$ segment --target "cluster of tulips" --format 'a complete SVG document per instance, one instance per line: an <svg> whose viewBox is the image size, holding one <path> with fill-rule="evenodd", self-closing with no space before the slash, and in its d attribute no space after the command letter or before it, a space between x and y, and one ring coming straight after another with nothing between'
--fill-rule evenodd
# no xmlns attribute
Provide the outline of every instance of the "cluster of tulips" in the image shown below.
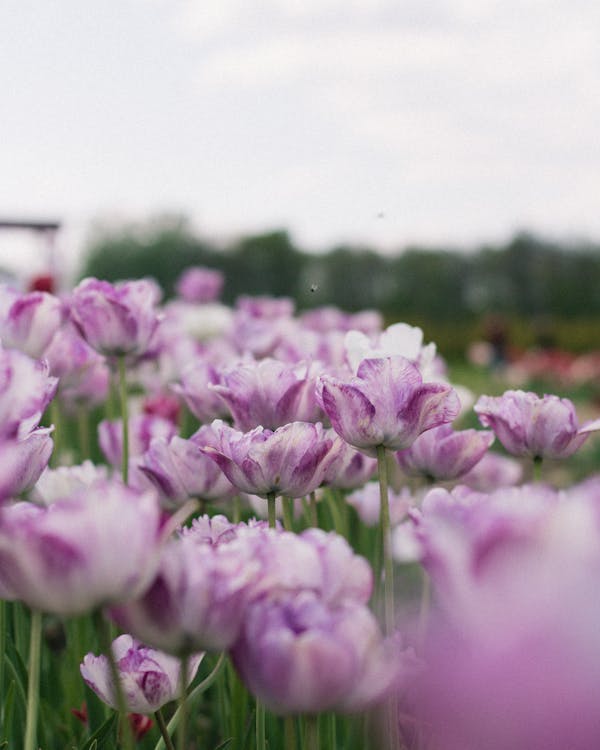
<svg viewBox="0 0 600 750"><path fill-rule="evenodd" d="M518 391L478 399L448 381L444 362L419 329L400 323L385 329L374 311L351 315L327 307L296 315L290 299L240 297L233 309L218 302L224 279L211 269L192 268L179 279L177 300L161 305L161 289L150 279L115 284L88 278L61 298L42 292L0 290L0 689L15 690L9 674L25 672L21 711L0 695L1 736L10 748L99 747L213 748L381 748L389 750L589 750L600 745L600 600L596 595L600 563L600 476L560 491L542 482L545 462L567 459L600 427L600 419L580 425L570 400ZM40 674L65 693L65 715L49 719L40 697ZM63 677L52 673L50 625L62 633ZM485 430L453 427L472 406ZM69 707L69 696L83 694L87 703ZM89 415L105 409L97 430ZM496 437L505 454L488 451ZM89 460L100 447L104 462Z"/></svg>

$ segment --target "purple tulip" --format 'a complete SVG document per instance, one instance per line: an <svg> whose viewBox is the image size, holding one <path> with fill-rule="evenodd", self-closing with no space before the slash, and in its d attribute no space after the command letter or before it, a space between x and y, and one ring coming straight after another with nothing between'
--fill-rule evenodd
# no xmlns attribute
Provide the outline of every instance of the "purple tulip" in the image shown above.
<svg viewBox="0 0 600 750"><path fill-rule="evenodd" d="M56 393L57 379L49 376L47 364L42 361L35 361L17 350L0 350L0 438L11 438L16 436L25 420L30 428L36 427L46 408Z"/></svg>
<svg viewBox="0 0 600 750"><path fill-rule="evenodd" d="M190 267L183 272L176 283L176 288L177 294L187 302L192 303L208 303L213 302L219 298L224 284L224 276L220 271L203 267Z"/></svg>
<svg viewBox="0 0 600 750"><path fill-rule="evenodd" d="M217 418L229 417L229 409L225 402L212 386L220 384L220 376L216 368L201 359L187 366L181 374L181 384L172 385L173 390L182 397L193 415L202 423L208 423Z"/></svg>
<svg viewBox="0 0 600 750"><path fill-rule="evenodd" d="M128 712L148 714L155 712L167 703L178 698L181 691L181 660L143 645L126 633L114 640L111 647L117 664L121 683ZM103 654L98 657L88 652L80 666L81 675L88 686L97 694L100 699L114 709L118 709L114 686L107 657ZM204 654L194 654L187 662L187 680L188 686L193 681Z"/></svg>
<svg viewBox="0 0 600 750"><path fill-rule="evenodd" d="M108 471L105 465L96 466L90 460L86 460L81 465L67 466L60 466L54 469L46 469L39 478L31 494L32 499L39 504L49 505L56 501L72 495L81 493L97 483L105 483L108 478Z"/></svg>
<svg viewBox="0 0 600 750"><path fill-rule="evenodd" d="M258 319L269 320L276 320L280 318L290 318L293 316L295 307L293 300L289 298L278 298L266 296L249 296L241 295L236 302L236 309L249 317Z"/></svg>
<svg viewBox="0 0 600 750"><path fill-rule="evenodd" d="M169 542L163 551L157 575L145 594L141 598L111 609L111 615L121 626L145 642L172 654L181 655L199 650L220 651L228 648L236 641L245 613L245 607L261 568L260 563L253 559L253 547L237 539L218 545L206 544L193 535L187 535Z"/></svg>
<svg viewBox="0 0 600 750"><path fill-rule="evenodd" d="M319 487L329 464L334 459L330 454L333 441L323 429L321 424L294 422L272 431L258 427L247 433L241 433L217 420L212 424L220 439L219 448L208 447L204 450L217 464L232 484L244 492L265 497L271 494L292 497L303 497Z"/></svg>
<svg viewBox="0 0 600 750"><path fill-rule="evenodd" d="M419 370L406 359L398 356L381 359L368 359L361 362L356 376L347 382L328 376L321 377L323 407L337 433L350 444L370 455L376 455L376 448L383 445L387 449L396 451L410 446L421 433L452 420L457 416L460 406L457 396L449 385L438 383L424 383Z"/></svg>
<svg viewBox="0 0 600 750"><path fill-rule="evenodd" d="M284 531L266 528L263 521L252 525L239 524L225 535L225 540L232 533L251 548L251 559L261 564L261 574L254 584L251 598L255 599L265 595L272 595L276 593L307 590L318 593L319 597L333 606L348 599L363 604L368 601L372 593L372 572L366 560L355 554L346 541L335 533L327 533L317 529L311 529L299 535Z"/></svg>
<svg viewBox="0 0 600 750"><path fill-rule="evenodd" d="M573 750L588 750L600 746L600 720L595 699L600 689L600 672L597 655L599 644L590 634L599 612L580 599L563 599L563 582L555 593L564 603L573 621L565 624L564 618L551 623L552 609L546 609L538 622L527 629L493 630L494 639L466 638L450 630L438 629L430 639L425 656L427 663L426 677L415 692L418 715L431 750ZM514 621L519 619L519 610L512 609ZM588 590L590 600L596 597L591 586Z"/></svg>
<svg viewBox="0 0 600 750"><path fill-rule="evenodd" d="M373 527L379 524L380 518L380 488L378 482L369 482L363 487L348 495L346 499L347 503L354 507L360 519L366 526ZM399 495L388 489L388 496L390 520L390 524L394 526L402 521L411 507L415 506L416 500L405 487Z"/></svg>
<svg viewBox="0 0 600 750"><path fill-rule="evenodd" d="M488 602L485 611L478 612L475 595L484 580L485 571L492 570L496 554L504 549L518 558L519 550L540 535L550 515L560 502L561 496L543 483L515 488L503 488L489 494L476 492L464 487L455 488L452 492L439 488L430 491L423 500L421 511L411 510L410 521L397 527L393 533L394 557L404 561L411 559L420 560L430 576L436 591L437 599L451 617L463 625L477 622L492 610L507 608L505 598L500 595L495 602ZM565 506L567 516L569 509Z"/></svg>
<svg viewBox="0 0 600 750"><path fill-rule="evenodd" d="M71 319L85 340L97 351L108 356L143 355L148 349L159 322L156 307L158 301L156 284L147 280L130 281L115 285L89 277L81 282L72 293L70 304Z"/></svg>
<svg viewBox="0 0 600 750"><path fill-rule="evenodd" d="M58 389L58 397L66 411L73 411L73 407L78 404L92 406L104 403L108 394L110 378L110 371L105 359L85 342L71 323L60 328L44 352L44 358L48 361L51 374L59 378Z"/></svg>
<svg viewBox="0 0 600 750"><path fill-rule="evenodd" d="M66 311L61 300L54 296L45 292L32 292L27 294L9 296L10 303L6 308L0 322L0 339L6 348L17 349L36 359L40 358L66 317Z"/></svg>
<svg viewBox="0 0 600 750"><path fill-rule="evenodd" d="M334 433L333 442L331 453L336 456L325 473L323 480L323 485L338 489L349 490L364 486L373 476L377 469L377 460L368 456L352 447L338 435Z"/></svg>
<svg viewBox="0 0 600 750"><path fill-rule="evenodd" d="M542 399L533 392L507 391L500 397L481 396L474 408L482 424L493 429L502 444L511 455L556 459L569 457L579 449L591 432L600 430L600 419L588 422L579 427L574 407L570 400L547 394Z"/></svg>
<svg viewBox="0 0 600 750"><path fill-rule="evenodd" d="M367 334L375 334L380 332L382 324L382 316L378 311L368 310L357 313L351 314L342 311L338 308L332 307L320 307L304 312L300 317L302 326L310 330L323 333L331 331L338 331L343 332L354 330Z"/></svg>
<svg viewBox="0 0 600 750"><path fill-rule="evenodd" d="M433 343L423 346L423 332L420 328L411 326L405 323L397 323L390 326L384 331L375 336L373 340L363 333L356 330L349 331L346 335L345 340L347 359L353 372L357 371L362 360L402 356L418 367L421 372L431 375L432 364L436 355L436 347Z"/></svg>
<svg viewBox="0 0 600 750"><path fill-rule="evenodd" d="M145 453L154 439L161 438L169 440L176 435L177 427L170 421L157 416L143 414L134 416L129 419L129 452L130 458L139 457ZM98 436L100 447L108 463L115 467L120 467L122 459L122 420L104 420L98 424Z"/></svg>
<svg viewBox="0 0 600 750"><path fill-rule="evenodd" d="M258 600L249 607L240 638L232 651L234 664L246 686L272 711L279 714L314 714L326 711L349 712L361 711L383 700L398 684L403 674L403 657L395 641L383 640L376 619L365 606L350 601L336 607L329 607L312 592L305 592Z"/></svg>
<svg viewBox="0 0 600 750"><path fill-rule="evenodd" d="M205 426L188 440L175 436L169 440L162 438L152 440L150 447L142 457L139 467L157 488L165 499L175 502L181 502L189 498L195 498L213 502L231 499L237 492L236 488L231 484L213 460L207 456L203 449L211 444L216 448L217 440L210 426Z"/></svg>
<svg viewBox="0 0 600 750"><path fill-rule="evenodd" d="M359 604L367 604L371 596L373 588L373 575L367 560L354 552L344 537L332 532L328 533L316 528L312 528L304 531L299 538L303 543L311 545L317 553L321 571L321 583L315 590L319 592L320 598L330 604L336 604L346 601L352 601Z"/></svg>
<svg viewBox="0 0 600 750"><path fill-rule="evenodd" d="M285 332L274 351L274 356L283 362L296 363L304 361L318 362L329 368L346 368L345 361L344 334L338 331L332 331L321 333L304 329L296 325Z"/></svg>
<svg viewBox="0 0 600 750"><path fill-rule="evenodd" d="M159 554L160 511L154 493L140 494L117 482L97 484L80 494L45 507L22 503L0 509L0 589L6 598L21 600L34 609L66 616L79 615L108 604L133 598L146 588L155 572Z"/></svg>
<svg viewBox="0 0 600 750"><path fill-rule="evenodd" d="M234 314L234 324L232 330L232 338L237 347L239 352L248 352L257 358L272 356L278 345L286 338L290 331L297 328L292 316L294 311L294 305L292 301L286 298L281 299L266 297L239 297L236 303L236 310Z"/></svg>
<svg viewBox="0 0 600 750"><path fill-rule="evenodd" d="M181 530L181 536L193 535L198 542L203 544L216 545L229 542L237 537L238 528L246 524L241 524L237 525L230 522L226 516L218 514L210 517L206 514L192 520L191 526L185 527Z"/></svg>
<svg viewBox="0 0 600 750"><path fill-rule="evenodd" d="M427 669L423 674L416 704L431 750L588 750L600 744L600 725L596 697L600 689L600 647L597 584L600 573L600 524L598 487L564 495L536 486L506 491L461 504L442 497L439 490L429 518L427 535L434 592L444 611L434 612L426 651ZM446 560L447 575L441 576L440 562ZM438 564L434 567L433 553L437 552Z"/></svg>
<svg viewBox="0 0 600 750"><path fill-rule="evenodd" d="M312 375L312 383L308 378L308 368L300 368L284 364L273 359L265 359L260 362L240 365L223 373L219 383L208 387L218 394L227 405L235 421L235 426L242 431L248 431L258 426L273 430L294 421L315 421L321 414L314 394L312 401L308 398L307 386L311 385L313 394L317 375Z"/></svg>
<svg viewBox="0 0 600 750"><path fill-rule="evenodd" d="M515 459L492 452L484 453L481 460L468 472L461 477L460 483L480 492L490 492L495 489L517 485L523 480L523 468L522 463Z"/></svg>
<svg viewBox="0 0 600 750"><path fill-rule="evenodd" d="M2 456L2 467L0 475L0 498L5 498L29 491L36 483L47 466L53 449L53 441L50 435L52 428L36 428L23 439L0 442L0 452Z"/></svg>
<svg viewBox="0 0 600 750"><path fill-rule="evenodd" d="M458 478L470 470L479 462L494 440L494 433L487 431L468 430L454 431L450 424L445 424L426 432L419 436L409 448L396 452L395 457L402 471L410 476L424 477L433 481L444 481Z"/></svg>
<svg viewBox="0 0 600 750"><path fill-rule="evenodd" d="M261 574L253 586L253 598L276 592L309 590L317 593L321 599L332 605L350 600L365 605L371 597L373 585L372 571L367 561L355 553L343 537L335 533L312 528L299 535L289 532L271 529L262 521L252 521L235 525L222 516L205 516L194 521L191 528L182 530L182 536L193 537L199 544L220 545L238 539L250 547L249 558L261 564Z"/></svg>

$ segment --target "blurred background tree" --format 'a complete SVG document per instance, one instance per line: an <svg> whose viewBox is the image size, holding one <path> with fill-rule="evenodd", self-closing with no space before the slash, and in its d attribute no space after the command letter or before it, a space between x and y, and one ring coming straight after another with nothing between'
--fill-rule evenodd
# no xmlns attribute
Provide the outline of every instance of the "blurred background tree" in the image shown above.
<svg viewBox="0 0 600 750"><path fill-rule="evenodd" d="M231 303L241 294L267 294L293 297L299 309L333 304L351 312L372 307L381 310L389 322L403 320L420 325L448 356L462 355L469 342L483 335L484 318L491 313L505 316L510 340L523 347L544 341L576 352L600 347L600 246L583 243L560 244L521 232L504 245L482 247L469 253L454 249L413 247L385 257L369 247L338 246L316 255L297 247L287 232L280 229L257 235L242 237L223 245L197 235L183 216L161 216L144 224L115 228L97 227L89 242L81 275L114 280L152 275L161 284L167 297L173 294L174 283L181 272L190 265L205 265L222 270L226 277L224 301Z"/></svg>

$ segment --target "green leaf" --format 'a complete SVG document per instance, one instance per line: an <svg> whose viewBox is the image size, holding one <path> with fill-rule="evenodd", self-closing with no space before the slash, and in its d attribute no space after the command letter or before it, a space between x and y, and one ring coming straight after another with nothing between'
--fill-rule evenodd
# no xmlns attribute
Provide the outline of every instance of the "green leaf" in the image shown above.
<svg viewBox="0 0 600 750"><path fill-rule="evenodd" d="M115 743L114 738L110 736L116 727L117 721L117 714L113 713L87 741L83 746L81 750L101 750L102 747L113 748L115 747ZM106 744L110 738L110 744Z"/></svg>
<svg viewBox="0 0 600 750"><path fill-rule="evenodd" d="M11 657L7 653L5 656L6 665L13 678L15 686L24 710L27 704L27 685L26 672L24 673L21 660L17 652L14 651Z"/></svg>

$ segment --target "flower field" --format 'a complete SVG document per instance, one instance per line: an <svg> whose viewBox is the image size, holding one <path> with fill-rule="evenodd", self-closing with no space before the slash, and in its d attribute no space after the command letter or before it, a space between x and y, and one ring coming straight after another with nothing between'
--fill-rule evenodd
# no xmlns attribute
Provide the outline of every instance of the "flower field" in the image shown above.
<svg viewBox="0 0 600 750"><path fill-rule="evenodd" d="M511 387L508 379L474 367L449 369L434 343L425 343L422 331L399 321L387 327L375 310L349 314L329 306L298 314L289 298L240 296L232 307L219 302L224 277L216 270L193 266L179 278L176 299L165 302L159 284L147 279L114 284L89 277L65 295L0 289L0 748L35 750L163 749L170 750L592 750L600 745L600 601L596 595L600 568L599 410L579 392L575 405L563 390L557 395Z"/></svg>

